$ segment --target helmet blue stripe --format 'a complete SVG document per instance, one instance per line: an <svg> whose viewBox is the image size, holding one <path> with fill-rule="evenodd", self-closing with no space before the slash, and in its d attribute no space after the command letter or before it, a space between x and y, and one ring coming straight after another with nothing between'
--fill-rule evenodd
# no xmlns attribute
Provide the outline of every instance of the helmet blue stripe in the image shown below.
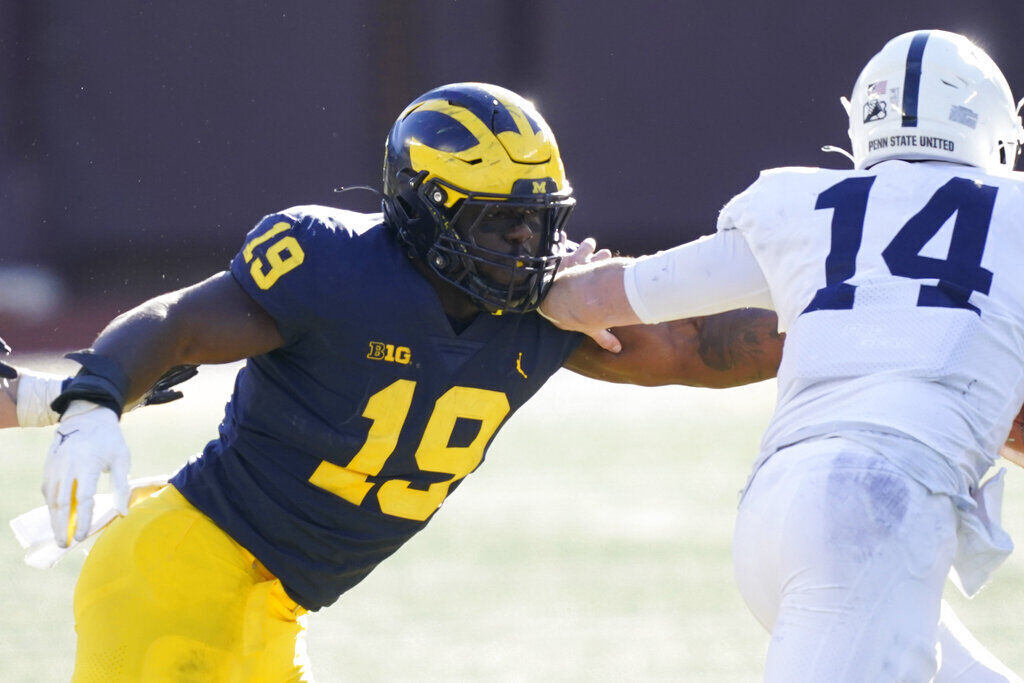
<svg viewBox="0 0 1024 683"><path fill-rule="evenodd" d="M923 54L930 32L924 31L915 35L908 51L906 71L904 83L902 127L917 127L918 101Z"/></svg>
<svg viewBox="0 0 1024 683"><path fill-rule="evenodd" d="M432 148L451 153L457 153L471 148L479 144L479 140L459 121L444 113L430 110L425 111L415 110L401 124L400 133L404 141L413 138Z"/></svg>
<svg viewBox="0 0 1024 683"><path fill-rule="evenodd" d="M461 84L448 88L444 87L438 88L428 93L431 99L447 98L450 103L463 107L471 112L496 134L503 132L519 132L514 120L506 107L486 89L465 84ZM531 126L535 125L531 120Z"/></svg>
<svg viewBox="0 0 1024 683"><path fill-rule="evenodd" d="M523 113L529 124L532 130L535 134L540 132L540 127L536 120L530 115L527 111L523 110Z"/></svg>

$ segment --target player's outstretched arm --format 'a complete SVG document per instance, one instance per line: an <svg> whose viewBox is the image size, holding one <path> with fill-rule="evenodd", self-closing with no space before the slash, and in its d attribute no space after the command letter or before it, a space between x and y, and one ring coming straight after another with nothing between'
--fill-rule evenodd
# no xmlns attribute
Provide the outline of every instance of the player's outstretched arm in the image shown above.
<svg viewBox="0 0 1024 683"><path fill-rule="evenodd" d="M126 513L129 495L128 476L130 456L117 422L125 404L139 399L165 373L176 366L228 362L271 351L284 343L274 321L244 291L226 271L196 285L152 299L115 319L98 337L92 349L68 355L84 367L52 404L62 417L48 454L44 474L43 493L49 507L55 537L61 546L86 537L92 516L92 504L100 473L109 472L117 510Z"/></svg>
<svg viewBox="0 0 1024 683"><path fill-rule="evenodd" d="M611 330L622 342L621 353L612 353L601 348L592 339L585 339L564 366L578 373L600 380L649 386L672 384L721 388L743 385L775 376L781 356L784 335L777 333L777 316L769 310L746 308L719 314L651 325L639 325L617 328Z"/></svg>
<svg viewBox="0 0 1024 683"><path fill-rule="evenodd" d="M275 322L249 297L228 272L222 272L196 285L156 297L123 314L110 323L95 341L90 354L114 361L127 382L124 399L128 402L138 399L166 373L177 366L224 363L242 359L270 351L283 343Z"/></svg>
<svg viewBox="0 0 1024 683"><path fill-rule="evenodd" d="M51 407L51 403L60 395L65 386L72 381L72 377L35 371L22 367L17 368L0 362L5 368L10 369L13 378L0 377L0 429L18 427L44 427L56 424L60 417ZM168 403L183 398L183 393L175 387L196 375L199 370L193 365L183 365L171 369L161 377L148 393L138 400L127 405L124 409L129 410L138 407Z"/></svg>
<svg viewBox="0 0 1024 683"><path fill-rule="evenodd" d="M560 328L584 332L604 349L616 352L624 345L605 327L621 327L644 322L649 324L707 316L747 307L772 307L769 288L757 260L743 236L736 230L727 230L640 259L612 258L566 269L558 273L554 284L538 310Z"/></svg>
<svg viewBox="0 0 1024 683"><path fill-rule="evenodd" d="M15 367L0 360L0 428L23 427L34 427L54 424L57 420L57 415L50 409L49 404L62 390L62 382L68 378ZM12 349L0 338L0 357L7 355Z"/></svg>

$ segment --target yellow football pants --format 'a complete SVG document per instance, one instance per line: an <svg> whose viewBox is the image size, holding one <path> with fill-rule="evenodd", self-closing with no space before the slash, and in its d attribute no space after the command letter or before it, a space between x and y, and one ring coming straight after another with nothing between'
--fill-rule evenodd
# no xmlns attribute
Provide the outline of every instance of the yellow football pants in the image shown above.
<svg viewBox="0 0 1024 683"><path fill-rule="evenodd" d="M247 551L189 503L173 486L168 486L132 507L127 517L118 519L102 532L85 563L75 591L74 610L78 643L73 681L77 683L148 682L259 682L304 681L309 676L304 644L305 611L288 597L280 583Z"/></svg>

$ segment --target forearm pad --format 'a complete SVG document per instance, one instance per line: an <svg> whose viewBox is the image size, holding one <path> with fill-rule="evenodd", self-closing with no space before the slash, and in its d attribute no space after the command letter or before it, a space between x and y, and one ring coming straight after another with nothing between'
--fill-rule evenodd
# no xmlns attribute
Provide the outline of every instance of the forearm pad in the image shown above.
<svg viewBox="0 0 1024 683"><path fill-rule="evenodd" d="M67 354L65 358L78 362L82 367L78 373L51 404L51 409L62 415L72 400L85 400L111 409L120 417L123 411L129 384L128 377L115 360L95 353L90 348Z"/></svg>

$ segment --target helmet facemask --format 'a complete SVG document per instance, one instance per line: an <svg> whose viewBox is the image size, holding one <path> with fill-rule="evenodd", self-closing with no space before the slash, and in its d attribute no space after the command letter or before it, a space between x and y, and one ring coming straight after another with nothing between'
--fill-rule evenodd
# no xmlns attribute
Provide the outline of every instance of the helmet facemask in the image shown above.
<svg viewBox="0 0 1024 683"><path fill-rule="evenodd" d="M403 242L415 251L432 272L469 297L481 308L491 313L527 313L538 307L552 284L563 252L564 235L562 230L576 202L568 193L520 194L490 194L474 193L437 178L427 180L422 172L410 181L410 192L399 199L420 214L412 220L430 220L433 224L434 241L415 240L424 230L409 231ZM533 234L520 253L496 250L479 244L479 238L486 232L506 232L519 223L526 223ZM450 196L465 196L448 208L445 204Z"/></svg>
<svg viewBox="0 0 1024 683"><path fill-rule="evenodd" d="M562 256L564 235L562 230L576 202L569 196L546 195L538 198L468 194L467 198L459 201L446 229L440 231L437 239L428 253L428 265L457 288L467 294L484 309L493 313L506 312L525 313L537 308L550 288ZM485 233L506 233L525 223L533 235L521 245L520 253L494 250L479 243Z"/></svg>

